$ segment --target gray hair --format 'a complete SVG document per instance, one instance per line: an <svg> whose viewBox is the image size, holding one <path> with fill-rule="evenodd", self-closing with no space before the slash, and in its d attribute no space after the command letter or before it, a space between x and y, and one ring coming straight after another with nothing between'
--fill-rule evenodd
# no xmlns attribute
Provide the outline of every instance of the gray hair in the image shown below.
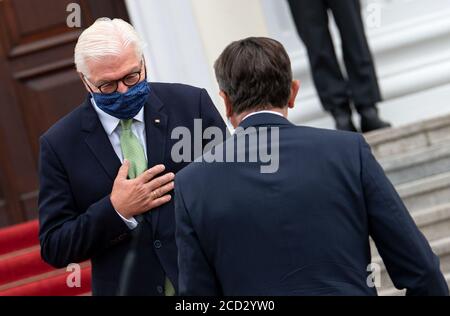
<svg viewBox="0 0 450 316"><path fill-rule="evenodd" d="M141 57L143 53L143 49L144 45L136 31L132 25L121 19L99 18L88 28L82 32L75 47L74 60L77 71L89 77L89 70L87 66L87 60L97 62L108 56L118 56L127 48L131 45L135 48L137 57Z"/></svg>

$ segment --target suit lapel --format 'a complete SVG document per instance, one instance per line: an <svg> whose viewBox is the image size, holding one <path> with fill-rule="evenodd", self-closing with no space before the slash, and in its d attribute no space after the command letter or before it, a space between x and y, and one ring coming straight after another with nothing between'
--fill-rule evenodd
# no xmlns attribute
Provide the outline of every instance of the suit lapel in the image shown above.
<svg viewBox="0 0 450 316"><path fill-rule="evenodd" d="M153 91L151 90L148 102L144 110L147 148L148 168L151 168L156 165L161 164L165 164L165 151L167 135L168 121L167 115L165 114L163 104ZM156 233L159 216L159 209L155 209L150 212L153 236Z"/></svg>
<svg viewBox="0 0 450 316"><path fill-rule="evenodd" d="M84 105L82 127L88 134L85 140L88 146L112 181L116 178L118 170L121 165L120 159L117 156L112 146L106 133L103 128L99 119L88 98Z"/></svg>

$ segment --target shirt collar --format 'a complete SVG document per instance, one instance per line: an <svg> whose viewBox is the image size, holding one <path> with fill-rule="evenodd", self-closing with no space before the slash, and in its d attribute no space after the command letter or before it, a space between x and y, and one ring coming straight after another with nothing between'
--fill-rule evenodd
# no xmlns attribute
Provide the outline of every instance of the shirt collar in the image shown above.
<svg viewBox="0 0 450 316"><path fill-rule="evenodd" d="M281 113L274 111L267 110L263 110L261 111L257 111L249 114L243 118L241 122L242 122L248 118L255 115L260 114L266 113L278 115L279 116L284 117Z"/></svg>
<svg viewBox="0 0 450 316"><path fill-rule="evenodd" d="M115 130L119 124L121 120L105 112L98 107L95 102L94 98L91 98L91 103L96 111L101 122L104 128L107 135L111 135ZM133 119L139 122L144 123L144 107L142 107L142 108L138 113Z"/></svg>

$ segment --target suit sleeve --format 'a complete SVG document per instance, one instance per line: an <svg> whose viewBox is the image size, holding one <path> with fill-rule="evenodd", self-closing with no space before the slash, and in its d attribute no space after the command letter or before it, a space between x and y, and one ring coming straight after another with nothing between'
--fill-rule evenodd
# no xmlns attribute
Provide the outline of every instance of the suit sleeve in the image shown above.
<svg viewBox="0 0 450 316"><path fill-rule="evenodd" d="M398 194L373 155L369 146L362 136L360 136L361 166L361 176L366 208L368 213L369 231L386 266L387 271L397 289L407 289L406 295L448 295L448 288L445 280L440 270L439 258L433 252L428 242L416 225Z"/></svg>
<svg viewBox="0 0 450 316"><path fill-rule="evenodd" d="M73 197L70 184L66 173L58 157L45 137L41 137L40 146L40 154L39 173L40 181L39 204L39 213L40 227L39 236L41 247L41 256L48 263L58 268L64 267L71 263L82 262L124 239L130 231L127 226L118 215L112 206L109 195L93 204L86 210L80 210L77 206Z"/></svg>
<svg viewBox="0 0 450 316"><path fill-rule="evenodd" d="M221 291L214 272L203 251L196 233L194 229L183 199L179 185L179 182L176 178L175 189L175 207L176 229L176 241L178 249L179 287L179 294L182 296L221 296Z"/></svg>

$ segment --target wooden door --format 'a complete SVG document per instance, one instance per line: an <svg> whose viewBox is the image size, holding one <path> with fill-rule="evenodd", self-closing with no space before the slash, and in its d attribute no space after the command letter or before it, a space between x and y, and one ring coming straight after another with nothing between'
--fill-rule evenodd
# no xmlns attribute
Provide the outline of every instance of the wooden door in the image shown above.
<svg viewBox="0 0 450 316"><path fill-rule="evenodd" d="M36 218L37 210L38 179L37 175L39 144L39 136L59 119L81 103L86 93L75 70L73 60L73 52L78 37L84 28L90 25L100 16L117 17L128 20L127 12L123 0L0 0L0 227ZM71 28L65 23L70 12L66 9L71 2L79 4L81 11L81 28Z"/></svg>

